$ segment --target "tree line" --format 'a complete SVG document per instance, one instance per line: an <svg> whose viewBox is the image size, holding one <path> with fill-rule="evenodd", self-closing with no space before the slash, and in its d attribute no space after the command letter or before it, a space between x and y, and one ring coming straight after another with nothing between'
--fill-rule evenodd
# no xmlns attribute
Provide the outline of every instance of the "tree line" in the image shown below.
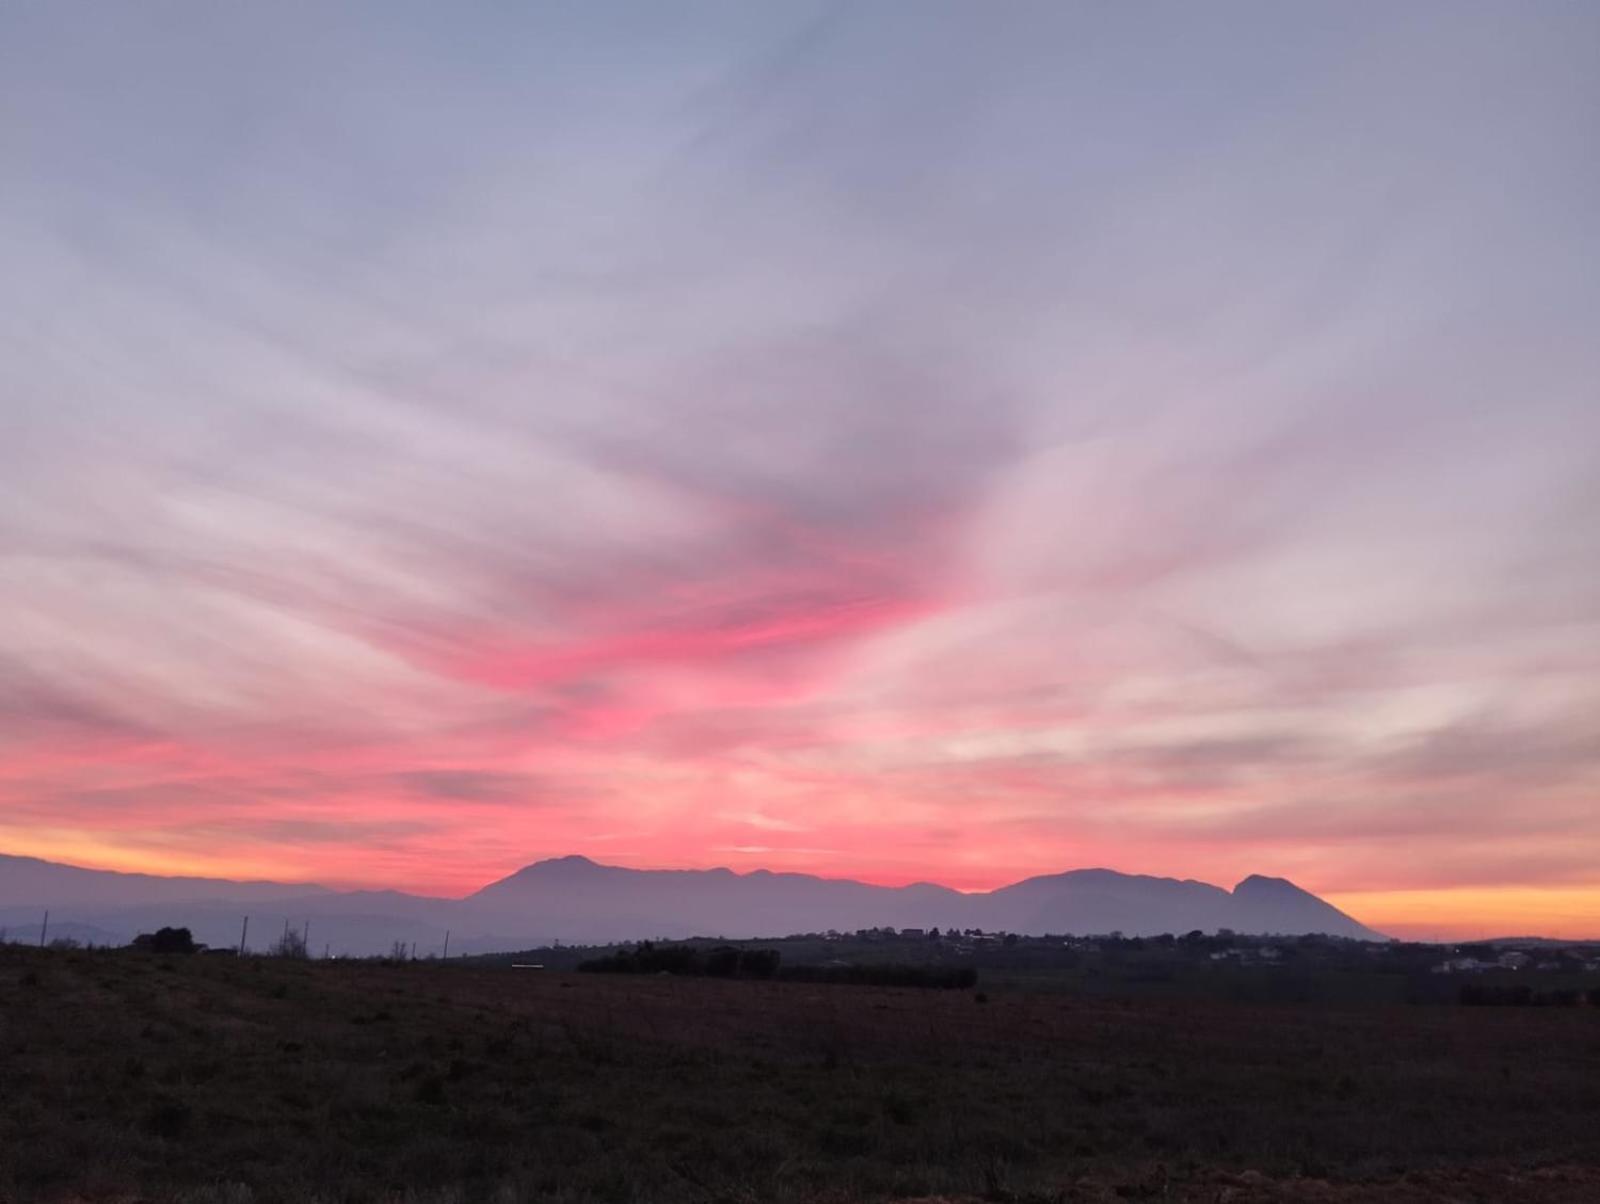
<svg viewBox="0 0 1600 1204"><path fill-rule="evenodd" d="M755 979L909 987L969 989L977 983L976 971L970 967L945 967L894 963L782 966L780 951L769 948L741 949L727 944L706 949L687 944L657 944L647 941L578 963L579 972L619 974L668 974L682 976Z"/></svg>

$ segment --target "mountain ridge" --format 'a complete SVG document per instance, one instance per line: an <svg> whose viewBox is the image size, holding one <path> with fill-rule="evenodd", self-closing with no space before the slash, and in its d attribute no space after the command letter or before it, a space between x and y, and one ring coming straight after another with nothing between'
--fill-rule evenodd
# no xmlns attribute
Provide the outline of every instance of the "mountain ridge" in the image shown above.
<svg viewBox="0 0 1600 1204"><path fill-rule="evenodd" d="M185 875L165 875L91 868L25 855L0 853L0 907L20 901L30 903L48 902L50 889L65 889L61 879L73 880L107 898L116 898L120 888L130 894L141 887L177 897L191 883L195 889L227 888L230 897L256 897L267 898L336 893L316 883L284 883L261 879L235 879ZM26 899L12 898L31 889Z"/></svg>
<svg viewBox="0 0 1600 1204"><path fill-rule="evenodd" d="M1376 940L1385 938L1291 881L1252 873L1230 890L1197 880L1123 873L1102 866L1033 876L989 891L963 892L931 881L889 886L792 871L711 869L641 869L603 864L579 853L534 861L460 898L440 898L389 890L337 891L315 885L118 873L0 854L0 924L15 929L38 923L41 907L60 910L57 931L70 934L72 927L126 938L161 923L188 924L208 944L236 944L243 914L267 925L265 943L278 923L312 928L311 947L351 953L385 952L392 944L416 942L420 952L440 949L448 932L454 952L488 951L554 941L589 943L697 936L772 938L799 932L885 927L954 927L1030 933L1148 935L1197 929L1281 935L1312 933Z"/></svg>

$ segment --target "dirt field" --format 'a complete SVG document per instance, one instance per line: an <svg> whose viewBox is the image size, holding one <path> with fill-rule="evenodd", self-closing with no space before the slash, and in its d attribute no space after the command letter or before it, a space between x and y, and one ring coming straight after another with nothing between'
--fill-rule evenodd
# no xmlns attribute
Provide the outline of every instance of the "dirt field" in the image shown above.
<svg viewBox="0 0 1600 1204"><path fill-rule="evenodd" d="M1 949L0 954L0 1199L16 1202L174 1200L236 1204L271 1201L846 1201L892 1199L1275 1201L1600 1201L1600 1009L1328 1007L1089 1001L1056 994L901 990L701 979L575 976L430 964L316 963Z"/></svg>

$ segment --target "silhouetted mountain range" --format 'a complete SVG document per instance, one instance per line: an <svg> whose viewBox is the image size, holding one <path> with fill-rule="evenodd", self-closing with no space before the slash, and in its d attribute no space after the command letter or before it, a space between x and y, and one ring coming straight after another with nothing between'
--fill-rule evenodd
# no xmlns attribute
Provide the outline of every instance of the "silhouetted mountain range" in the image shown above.
<svg viewBox="0 0 1600 1204"><path fill-rule="evenodd" d="M356 954L386 952L395 941L415 942L418 954L439 952L449 931L452 952L524 948L555 941L586 943L695 936L774 937L795 933L870 927L958 927L1011 932L1142 935L1227 928L1242 933L1295 935L1314 932L1365 940L1383 937L1288 880L1251 875L1230 891L1201 882L1087 869L1036 877L988 892L967 894L926 882L898 888L766 870L639 870L600 864L575 855L536 862L460 900L387 891L335 891L312 885L162 877L91 870L29 858L0 855L0 923L14 939L36 939L43 909L52 909L51 934L118 944L162 925L187 925L202 942L223 947L237 943L243 915L251 915L251 948L265 948L289 925L309 924L311 949Z"/></svg>

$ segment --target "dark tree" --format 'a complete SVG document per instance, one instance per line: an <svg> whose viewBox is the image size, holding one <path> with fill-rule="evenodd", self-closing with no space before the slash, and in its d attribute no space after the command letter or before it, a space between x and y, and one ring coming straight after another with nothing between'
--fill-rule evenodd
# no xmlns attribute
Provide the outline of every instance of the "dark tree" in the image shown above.
<svg viewBox="0 0 1600 1204"><path fill-rule="evenodd" d="M703 972L708 976L721 977L731 977L737 973L740 967L740 951L733 947L724 945L712 949L706 956Z"/></svg>
<svg viewBox="0 0 1600 1204"><path fill-rule="evenodd" d="M268 956L298 959L305 959L309 957L304 931L288 928L284 933L268 950Z"/></svg>
<svg viewBox="0 0 1600 1204"><path fill-rule="evenodd" d="M154 933L138 934L133 943L133 947L143 951L161 954L192 954L198 951L198 946L194 941L190 930L186 927L175 928L163 927Z"/></svg>
<svg viewBox="0 0 1600 1204"><path fill-rule="evenodd" d="M771 978L777 973L782 955L775 949L751 949L742 951L739 960L739 972L742 976L756 978Z"/></svg>

